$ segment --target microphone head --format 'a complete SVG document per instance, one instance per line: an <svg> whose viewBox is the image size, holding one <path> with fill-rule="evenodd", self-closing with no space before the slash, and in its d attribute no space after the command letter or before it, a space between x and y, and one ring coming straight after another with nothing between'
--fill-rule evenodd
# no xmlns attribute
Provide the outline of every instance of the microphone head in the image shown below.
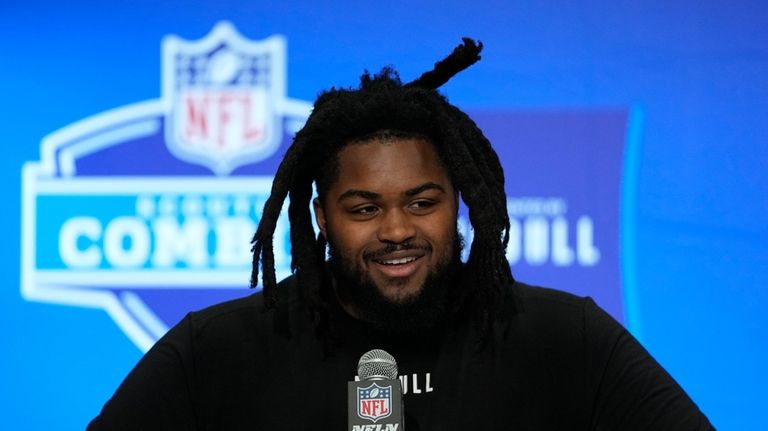
<svg viewBox="0 0 768 431"><path fill-rule="evenodd" d="M362 355L359 361L357 371L361 380L374 380L389 379L393 380L397 378L398 374L397 364L393 356L384 350L379 349L375 349L369 351Z"/></svg>

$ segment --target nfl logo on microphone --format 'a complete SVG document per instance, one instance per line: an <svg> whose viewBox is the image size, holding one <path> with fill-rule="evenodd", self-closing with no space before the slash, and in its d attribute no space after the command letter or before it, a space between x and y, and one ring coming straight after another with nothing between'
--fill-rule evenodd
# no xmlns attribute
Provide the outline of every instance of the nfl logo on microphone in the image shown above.
<svg viewBox="0 0 768 431"><path fill-rule="evenodd" d="M364 419L368 419L374 422L389 417L392 413L392 386L382 387L374 383L365 388L357 388L357 400L358 416Z"/></svg>

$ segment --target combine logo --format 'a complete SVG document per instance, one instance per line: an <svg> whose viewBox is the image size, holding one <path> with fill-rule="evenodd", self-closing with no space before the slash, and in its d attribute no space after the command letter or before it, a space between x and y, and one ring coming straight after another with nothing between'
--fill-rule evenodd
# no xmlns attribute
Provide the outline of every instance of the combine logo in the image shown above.
<svg viewBox="0 0 768 431"><path fill-rule="evenodd" d="M104 309L141 350L147 349L188 311L247 293L251 259L249 240L255 229L279 159L278 149L304 124L312 106L307 102L285 98L286 59L284 38L276 35L262 41L245 40L230 23L222 22L200 41L186 41L171 35L163 41L163 98L117 108L74 123L46 137L41 144L41 162L30 162L23 167L22 208L22 294L25 299ZM276 265L280 277L289 274L288 226L280 221L276 235Z"/></svg>
<svg viewBox="0 0 768 431"><path fill-rule="evenodd" d="M383 387L373 382L371 385L365 388L357 388L357 399L358 417L370 420L374 422L389 417L392 413L392 386Z"/></svg>

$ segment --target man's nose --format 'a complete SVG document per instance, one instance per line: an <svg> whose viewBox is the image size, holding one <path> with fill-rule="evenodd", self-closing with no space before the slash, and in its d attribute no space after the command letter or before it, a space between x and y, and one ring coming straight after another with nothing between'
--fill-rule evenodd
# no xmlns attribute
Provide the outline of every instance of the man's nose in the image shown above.
<svg viewBox="0 0 768 431"><path fill-rule="evenodd" d="M412 223L411 216L401 209L390 209L385 212L378 230L378 237L379 241L387 243L395 243L397 244L405 242L414 238L416 234L416 230L414 224Z"/></svg>

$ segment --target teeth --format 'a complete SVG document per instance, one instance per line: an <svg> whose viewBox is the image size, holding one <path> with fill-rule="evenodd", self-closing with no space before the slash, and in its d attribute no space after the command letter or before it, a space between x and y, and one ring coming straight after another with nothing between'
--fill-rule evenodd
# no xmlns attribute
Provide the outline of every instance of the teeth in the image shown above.
<svg viewBox="0 0 768 431"><path fill-rule="evenodd" d="M416 257L407 257L405 258L396 259L388 260L384 260L378 261L381 263L387 265L395 265L408 263L416 260Z"/></svg>

